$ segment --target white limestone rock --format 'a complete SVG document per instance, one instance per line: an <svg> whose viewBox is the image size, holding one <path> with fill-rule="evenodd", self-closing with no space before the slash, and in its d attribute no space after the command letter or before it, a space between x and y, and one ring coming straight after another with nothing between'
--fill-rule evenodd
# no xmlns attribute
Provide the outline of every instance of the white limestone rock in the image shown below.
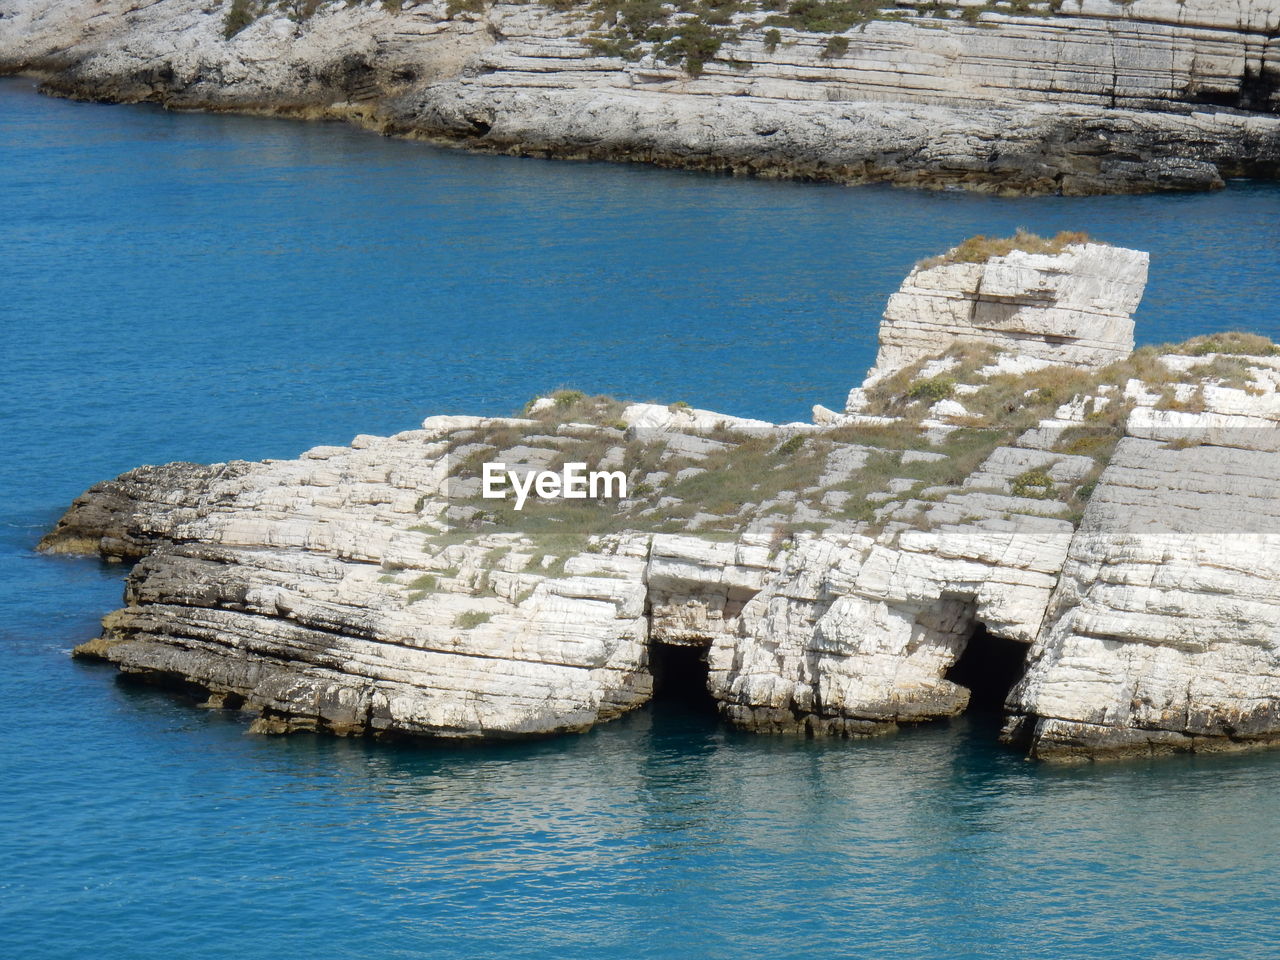
<svg viewBox="0 0 1280 960"><path fill-rule="evenodd" d="M1077 363L1082 394L1039 401L1050 414L1030 429L957 451L929 444L957 426L922 420L920 449L882 448L847 431L910 430L898 416L833 415L802 431L680 406L629 405L624 441L607 406L597 422L555 421L556 404L527 419L428 417L420 430L315 448L290 461L141 467L80 496L41 547L140 561L128 581L124 608L106 617L102 636L79 649L143 677L201 690L211 704L252 712L256 731L320 730L339 734L495 738L583 730L646 703L653 690L650 657L667 646L693 648L705 656L707 689L728 720L751 731L860 737L963 711L971 693L951 671L983 634L1028 652L1025 673L1008 695L1006 738L1044 759L1257 746L1280 739L1280 356L1174 353L1101 374L1096 366L1126 353L1147 259L1136 251L1078 247L1056 257L1005 257L992 281L1021 319L927 328L904 307L966 299L980 317L987 263L918 270L885 318L879 376L975 333L1005 353L974 373L964 408L933 404L934 413L961 418L977 407L986 377L1036 374L1048 364ZM488 456L544 467L571 453L581 443L653 489L621 503L631 525L577 538L569 518L554 518L552 540L499 525L461 495L456 466ZM756 480L727 507L684 503L668 489L722 469L737 443L782 470L815 457L791 487ZM1102 445L1062 443L1084 429L1102 429ZM927 370L960 375L960 364L948 357Z"/></svg>
<svg viewBox="0 0 1280 960"><path fill-rule="evenodd" d="M1093 243L1071 245L1056 255L1033 254L1018 250L980 263L959 262L917 266L889 301L880 330L880 351L868 380L873 382L915 362L939 355L959 343L982 344L1006 350L1013 358L994 365L988 375L1031 369L1053 363L1100 367L1127 356L1134 349L1132 314L1141 300L1147 277L1149 256L1144 252ZM857 390L851 397L846 412L859 412L866 398ZM921 370L922 379L935 375L935 371Z"/></svg>
<svg viewBox="0 0 1280 960"><path fill-rule="evenodd" d="M772 430L775 425L767 421L728 415L708 410L697 409L681 404L664 405L648 403L634 403L627 406L622 413L622 419L628 426L643 430L656 431L710 431L720 429L749 430Z"/></svg>
<svg viewBox="0 0 1280 960"><path fill-rule="evenodd" d="M594 28L585 7L561 12L539 5L498 1L479 12L451 13L441 0L390 10L386 5L325 3L298 23L276 8L228 39L224 34L230 1L176 0L140 5L119 0L0 0L0 72L29 72L58 93L97 99L344 118L380 131L449 140L488 150L576 157L654 161L673 166L854 182L890 180L910 185L1073 195L1153 189L1205 189L1223 185L1221 170L1268 175L1280 157L1276 3L1224 4L1211 0L1090 1L1032 14L983 13L980 25L930 16L871 21L849 32L850 48L839 58L826 53L827 35L781 29L783 42L774 46L740 17L741 33L694 77L671 65L598 56L581 42Z"/></svg>
<svg viewBox="0 0 1280 960"><path fill-rule="evenodd" d="M1280 439L1274 388L1253 395L1234 390L1230 397L1208 392L1210 409L1195 414L1138 407L1129 418L1129 428L1092 497L1031 654L1029 671L1011 695L1010 739L1026 742L1034 755L1055 759L1176 750L1223 750L1271 743L1280 738Z"/></svg>

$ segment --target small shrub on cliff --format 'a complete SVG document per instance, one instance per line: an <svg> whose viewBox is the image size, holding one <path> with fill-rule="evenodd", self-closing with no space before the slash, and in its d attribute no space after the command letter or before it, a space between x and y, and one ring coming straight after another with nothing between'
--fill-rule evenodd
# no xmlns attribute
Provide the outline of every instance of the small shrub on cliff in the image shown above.
<svg viewBox="0 0 1280 960"><path fill-rule="evenodd" d="M914 384L907 392L907 398L912 401L925 400L931 404L944 399L951 397L955 390L956 382L954 378L947 376L937 376Z"/></svg>
<svg viewBox="0 0 1280 960"><path fill-rule="evenodd" d="M595 56L620 59L630 62L640 59L644 52L636 43L628 38L621 39L613 37L590 36L585 38L581 41Z"/></svg>
<svg viewBox="0 0 1280 960"><path fill-rule="evenodd" d="M1053 498L1056 492L1054 481L1045 471L1037 469L1031 469L1014 478L1010 485L1011 492L1015 497L1045 500Z"/></svg>
<svg viewBox="0 0 1280 960"><path fill-rule="evenodd" d="M683 64L686 71L690 76L700 76L707 62L714 58L727 37L699 18L691 18L682 21L662 34L660 46L654 52L660 59L670 64Z"/></svg>
<svg viewBox="0 0 1280 960"><path fill-rule="evenodd" d="M454 625L463 629L471 629L483 624L488 623L492 618L492 614L488 612L478 611L464 611L455 618Z"/></svg>
<svg viewBox="0 0 1280 960"><path fill-rule="evenodd" d="M312 17L321 4L322 0L282 0L280 8L288 17L296 23L301 23Z"/></svg>
<svg viewBox="0 0 1280 960"><path fill-rule="evenodd" d="M849 38L841 35L833 35L828 38L822 53L822 57L828 59L837 59L843 56L848 50L850 43Z"/></svg>
<svg viewBox="0 0 1280 960"><path fill-rule="evenodd" d="M805 437L801 435L797 435L788 439L779 445L775 451L776 455L786 457L792 456L800 450L803 446L805 441Z"/></svg>
<svg viewBox="0 0 1280 960"><path fill-rule="evenodd" d="M814 33L842 33L855 26L864 25L873 19L883 17L881 0L793 0L786 8L785 13L770 16L765 22L772 25L785 26Z"/></svg>
<svg viewBox="0 0 1280 960"><path fill-rule="evenodd" d="M764 32L763 39L765 50L770 53L775 52L781 41L781 33L776 29L772 28Z"/></svg>
<svg viewBox="0 0 1280 960"><path fill-rule="evenodd" d="M258 14L256 7L252 0L232 0L224 19L224 38L230 39L254 22Z"/></svg>

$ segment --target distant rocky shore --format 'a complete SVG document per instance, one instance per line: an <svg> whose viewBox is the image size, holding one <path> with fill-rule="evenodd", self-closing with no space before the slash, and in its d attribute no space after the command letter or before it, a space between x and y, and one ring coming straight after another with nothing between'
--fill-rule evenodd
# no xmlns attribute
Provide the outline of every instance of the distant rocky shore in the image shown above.
<svg viewBox="0 0 1280 960"><path fill-rule="evenodd" d="M645 0L548 0L548 4L459 0L356 2L237 0L0 0L0 71L41 77L45 91L79 98L349 120L379 131L513 154L635 161L732 173L1032 194L1084 194L1215 188L1232 176L1274 177L1280 168L1280 0L1243 4L1201 0L1054 0L1050 3L912 0L881 4L865 0L694 0L665 6Z"/></svg>
<svg viewBox="0 0 1280 960"><path fill-rule="evenodd" d="M704 692L730 724L762 733L863 737L985 706L1004 713L1004 739L1038 758L1062 759L1265 746L1280 736L1280 350L1261 337L1219 333L1167 348L1133 350L1133 319L1147 279L1148 255L1065 234L1049 240L1023 235L1006 240L977 239L917 267L887 305L876 366L839 411L815 407L813 423L767 424L677 404L637 404L561 390L511 418L429 417L418 430L310 450L296 460L145 466L93 487L74 503L41 548L135 561L124 603L77 652L253 717L254 731L490 739L582 731L646 703L664 683ZM527 471L583 462L626 475L626 499L531 501L523 511L481 495L482 464L497 461Z"/></svg>

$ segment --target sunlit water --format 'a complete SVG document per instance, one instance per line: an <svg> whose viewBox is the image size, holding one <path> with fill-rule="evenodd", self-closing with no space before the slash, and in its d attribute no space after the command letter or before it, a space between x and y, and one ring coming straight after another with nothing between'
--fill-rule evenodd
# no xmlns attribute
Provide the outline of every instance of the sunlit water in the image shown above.
<svg viewBox="0 0 1280 960"><path fill-rule="evenodd" d="M0 81L0 434L6 442L0 466L0 759L0 957L390 957L1035 958L1274 957L1280 853L1280 753L1058 770L1034 765L996 747L991 724L975 719L860 744L746 737L664 704L583 736L495 747L399 747L313 738L245 737L242 721L118 684L113 671L66 657L119 600L121 567L34 555L31 547L68 501L89 484L143 462L294 455L310 445L410 427L429 412L508 413L536 392L560 385L777 419L803 418L814 401L836 406L872 359L879 310L913 261L974 232L1075 229L1153 251L1152 282L1138 318L1147 343L1235 326L1280 336L1275 296L1280 188L1240 183L1215 196L1019 200L723 179L647 169L482 157L391 141L337 126L75 104L35 97L27 80Z"/></svg>

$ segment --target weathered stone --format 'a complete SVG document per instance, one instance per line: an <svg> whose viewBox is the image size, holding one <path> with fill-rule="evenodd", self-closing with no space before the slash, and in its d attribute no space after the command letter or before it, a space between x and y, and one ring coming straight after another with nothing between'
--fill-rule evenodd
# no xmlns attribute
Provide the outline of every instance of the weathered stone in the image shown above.
<svg viewBox="0 0 1280 960"><path fill-rule="evenodd" d="M1144 252L1083 242L1054 255L1034 254L1019 250L981 262L949 262L918 265L888 302L880 332L880 350L868 380L872 382L912 363L939 355L957 343L981 344L1012 351L1022 371L1047 362L1099 367L1128 356L1134 347L1132 314L1140 301L1146 284L1149 256ZM851 393L846 410L852 414L865 406L865 393L860 387ZM1012 369L1008 361L992 374Z"/></svg>
<svg viewBox="0 0 1280 960"><path fill-rule="evenodd" d="M229 3L177 0L139 6L118 0L0 0L0 72L33 72L53 92L93 99L160 102L169 106L340 117L381 130L512 153L637 161L738 173L975 189L1004 193L1091 193L1217 187L1233 175L1272 176L1280 160L1277 36L1280 10L1273 2L1227 5L1211 0L1094 0L1026 14L984 12L977 24L929 16L870 21L847 31L848 50L830 57L826 36L781 28L777 46L766 43L762 10L737 14L738 35L695 76L647 56L635 62L595 55L580 39L598 30L584 8L562 13L538 5L498 2L477 13L450 14L443 0L389 10L384 4L326 4L298 23L276 8L228 39L223 35Z"/></svg>
<svg viewBox="0 0 1280 960"><path fill-rule="evenodd" d="M1236 748L1277 740L1280 728L1280 442L1277 394L1206 388L1203 414L1137 408L1128 419L1128 436L1122 440L1089 503L1030 657L1030 669L1011 697L1011 709L1025 718L1011 727L1011 735L1027 737L1036 756L1082 757L1102 754ZM1276 360L1266 357L1260 370L1275 370Z"/></svg>
<svg viewBox="0 0 1280 960"><path fill-rule="evenodd" d="M1029 388L1013 405L1045 411L1020 426L1004 406L975 429L929 420L940 404L892 398L861 416L824 415L806 431L679 407L603 405L587 423L575 408L533 403L534 418L428 418L420 430L313 449L293 461L142 467L79 497L42 547L140 561L128 581L124 605L79 652L115 662L124 671L195 692L208 705L250 711L256 731L322 730L342 734L491 738L583 730L646 702L654 689L649 660L663 645L705 650L707 688L729 722L761 732L860 737L965 710L972 690L950 677L983 635L1028 652L1024 674L1008 694L1006 738L1049 760L1181 749L1235 749L1280 741L1280 357L1214 354L1209 340L1184 353L1095 367L1123 354L1145 271L1145 255L1111 248L1073 248L1055 258L1012 257L996 265L996 287L1049 319L980 327L982 341L1004 353L966 368L950 351L973 326L945 330L928 351L900 333L910 319L899 298L885 325L878 377L948 370L972 420L990 387L1023 375ZM454 474L489 455L536 466L585 450L613 459L638 487L609 514L610 532L574 528L574 514L551 514L549 540L533 522L504 529ZM919 303L976 296L983 282L982 264L913 272L905 288ZM697 489L710 501L738 469L752 469L751 503L685 505L672 491ZM898 430L922 449L876 446L876 430ZM1063 348L1101 324L1111 333L1087 338L1100 356ZM670 533L673 516L688 517L684 534ZM1047 385L1060 380L1073 385L1060 397ZM774 469L791 484L766 486Z"/></svg>

